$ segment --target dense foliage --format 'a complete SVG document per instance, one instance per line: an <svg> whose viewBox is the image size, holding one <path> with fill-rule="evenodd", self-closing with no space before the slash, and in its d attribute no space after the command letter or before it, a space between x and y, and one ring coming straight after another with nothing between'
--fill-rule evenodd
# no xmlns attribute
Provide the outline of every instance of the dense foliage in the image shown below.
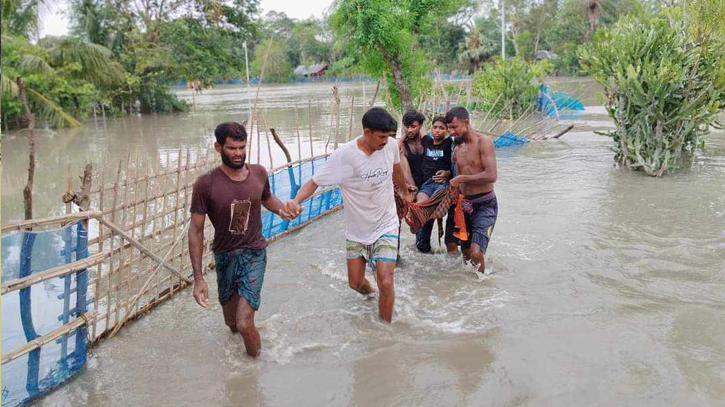
<svg viewBox="0 0 725 407"><path fill-rule="evenodd" d="M656 17L648 19L627 18L621 21L610 31L601 32L596 41L581 50L580 56L586 68L606 90L608 97L607 109L617 128L609 134L614 138L615 159L622 164L635 169L640 169L653 176L661 176L666 170L680 166L685 156L703 145L703 139L712 125L718 126L717 115L725 106L725 42L720 38L698 34L690 37L684 24Z"/></svg>

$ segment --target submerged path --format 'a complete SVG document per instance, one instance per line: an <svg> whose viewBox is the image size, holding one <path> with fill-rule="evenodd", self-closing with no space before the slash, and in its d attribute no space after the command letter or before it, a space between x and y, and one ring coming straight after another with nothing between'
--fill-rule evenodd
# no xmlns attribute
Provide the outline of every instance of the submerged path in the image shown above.
<svg viewBox="0 0 725 407"><path fill-rule="evenodd" d="M481 282L456 259L415 253L412 234L403 232L402 265L396 272L396 315L391 326L378 322L376 301L365 300L347 287L344 254L344 218L339 212L271 245L259 319L264 353L257 362L244 356L241 341L226 330L216 298L214 274L207 276L212 293L211 311L196 306L189 289L100 345L85 371L70 383L36 404L43 406L114 406L118 405L195 406L388 406L392 405L445 406L721 406L725 405L725 180L725 134L714 136L707 152L693 169L658 180L612 167L611 140L580 130L560 140L498 151L500 217L489 249L488 277Z"/></svg>

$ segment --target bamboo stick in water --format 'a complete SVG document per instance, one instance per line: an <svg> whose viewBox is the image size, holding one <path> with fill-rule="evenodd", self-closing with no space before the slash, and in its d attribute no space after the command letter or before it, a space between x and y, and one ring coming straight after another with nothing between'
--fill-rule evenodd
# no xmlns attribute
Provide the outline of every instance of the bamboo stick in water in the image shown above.
<svg viewBox="0 0 725 407"><path fill-rule="evenodd" d="M295 123L297 139L298 151L298 159L301 160L302 158L302 152L300 128L299 113L297 105L294 106L295 116Z"/></svg>
<svg viewBox="0 0 725 407"><path fill-rule="evenodd" d="M112 300L112 287L114 275L114 260L113 256L109 262L108 286L107 307L105 325L106 329L109 329ZM116 177L116 181L114 185L112 207L115 209L118 198L118 186L120 179L122 161L119 161ZM113 253L114 248L115 236L113 233L110 238L110 249ZM110 214L112 222L115 222L116 213L115 211Z"/></svg>
<svg viewBox="0 0 725 407"><path fill-rule="evenodd" d="M350 102L349 113L349 125L347 141L350 141L352 138L352 133L353 125L354 119L353 121L354 114L353 116L354 108L354 96L351 96Z"/></svg>
<svg viewBox="0 0 725 407"><path fill-rule="evenodd" d="M313 141L312 122L311 101L312 100L308 100L308 109L309 139L310 153L310 157L314 156Z"/></svg>

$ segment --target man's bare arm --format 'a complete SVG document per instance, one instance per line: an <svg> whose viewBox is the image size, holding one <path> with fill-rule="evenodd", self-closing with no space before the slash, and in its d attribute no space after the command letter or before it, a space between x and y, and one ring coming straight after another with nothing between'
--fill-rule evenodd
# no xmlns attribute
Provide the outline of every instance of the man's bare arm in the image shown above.
<svg viewBox="0 0 725 407"><path fill-rule="evenodd" d="M204 214L192 213L188 233L188 243L190 258L195 282L196 281L203 281L202 257L203 252L204 227L206 215Z"/></svg>
<svg viewBox="0 0 725 407"><path fill-rule="evenodd" d="M399 164L394 164L393 169L393 181L398 187L405 200L412 203L413 197L408 190L406 181L404 177L400 162Z"/></svg>
<svg viewBox="0 0 725 407"><path fill-rule="evenodd" d="M298 205L308 198L314 194L318 187L318 185L311 179L302 186L298 192L294 200Z"/></svg>
<svg viewBox="0 0 725 407"><path fill-rule="evenodd" d="M284 205L275 195L271 194L266 200L262 201L262 205L268 210L282 217L287 217L287 214L285 210Z"/></svg>
<svg viewBox="0 0 725 407"><path fill-rule="evenodd" d="M400 163L401 169L403 173L405 181L411 186L415 186L415 182L412 176L412 171L411 171L409 163L405 154L405 150L403 146L403 139L398 141L398 146L400 154Z"/></svg>
<svg viewBox="0 0 725 407"><path fill-rule="evenodd" d="M495 148L492 141L488 137L482 136L477 141L477 148L479 152L482 165L485 169L483 171L476 174L468 175L460 175L462 183L479 184L495 183L497 179L497 169L495 155Z"/></svg>

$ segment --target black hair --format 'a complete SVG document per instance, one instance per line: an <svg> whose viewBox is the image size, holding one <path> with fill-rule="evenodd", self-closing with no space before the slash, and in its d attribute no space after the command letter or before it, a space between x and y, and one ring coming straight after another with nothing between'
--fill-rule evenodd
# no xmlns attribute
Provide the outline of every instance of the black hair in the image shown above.
<svg viewBox="0 0 725 407"><path fill-rule="evenodd" d="M447 123L445 117L441 116L434 116L431 123L440 122L444 124L445 126Z"/></svg>
<svg viewBox="0 0 725 407"><path fill-rule="evenodd" d="M457 106L452 108L446 113L445 118L446 123L449 124L456 118L462 121L465 120L469 120L470 117L468 112L463 106Z"/></svg>
<svg viewBox="0 0 725 407"><path fill-rule="evenodd" d="M425 121L425 116L415 110L411 109L412 110L408 110L403 116L402 121L405 127L412 125L416 121L422 125Z"/></svg>
<svg viewBox="0 0 725 407"><path fill-rule="evenodd" d="M379 107L375 107L368 110L362 117L362 125L364 129L369 129L373 131L392 132L397 131L397 121L384 109Z"/></svg>
<svg viewBox="0 0 725 407"><path fill-rule="evenodd" d="M225 122L217 126L215 130L215 136L217 143L223 146L227 138L239 141L247 141L247 133L243 125L239 123L235 122Z"/></svg>

